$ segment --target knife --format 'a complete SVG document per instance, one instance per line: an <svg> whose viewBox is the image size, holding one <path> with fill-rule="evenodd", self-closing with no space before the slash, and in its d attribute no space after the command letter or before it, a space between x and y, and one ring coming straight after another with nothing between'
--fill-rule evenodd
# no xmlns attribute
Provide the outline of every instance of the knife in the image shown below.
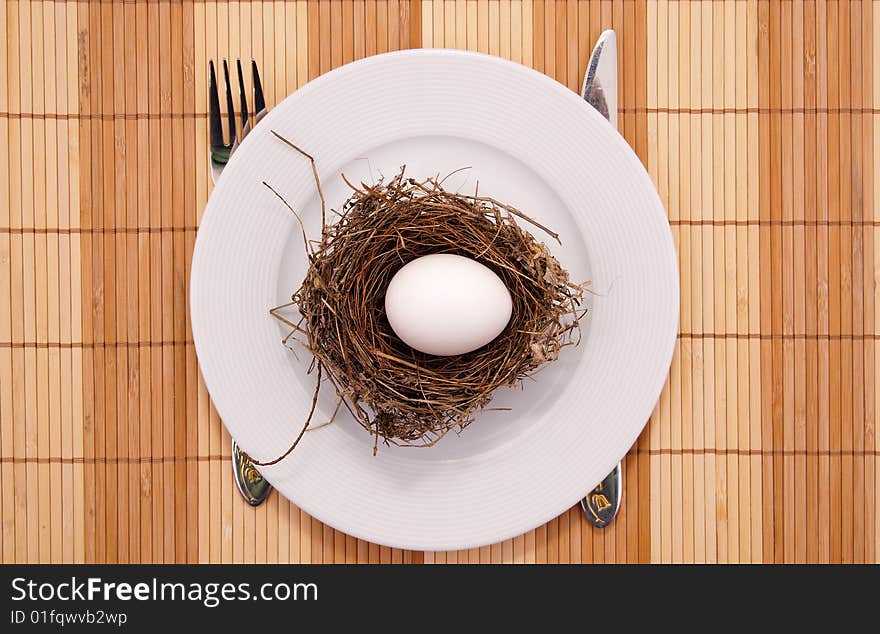
<svg viewBox="0 0 880 634"><path fill-rule="evenodd" d="M584 79L582 90L582 97L610 122L612 126L617 130L618 81L616 32L610 29L604 31L599 37L590 57ZM618 464L580 503L587 520L596 528L605 528L615 519L622 502L623 483L621 463Z"/></svg>
<svg viewBox="0 0 880 634"><path fill-rule="evenodd" d="M617 61L617 49L616 34L614 30L610 29L604 31L598 39L590 57L584 79L582 90L582 97L610 122L613 127L617 129L618 80Z"/></svg>

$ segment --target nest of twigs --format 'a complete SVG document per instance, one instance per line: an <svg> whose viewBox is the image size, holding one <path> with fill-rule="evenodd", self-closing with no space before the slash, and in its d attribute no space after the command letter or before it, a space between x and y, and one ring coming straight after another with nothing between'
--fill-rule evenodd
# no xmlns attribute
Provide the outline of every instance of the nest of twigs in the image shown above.
<svg viewBox="0 0 880 634"><path fill-rule="evenodd" d="M299 340L313 356L313 367L317 369L316 402L322 376L331 382L341 401L374 439L374 452L380 441L397 445L430 446L451 430L460 431L472 422L476 412L488 406L496 388L516 386L542 364L555 360L563 348L578 341L583 285L574 282L544 244L520 225L525 223L557 240L558 236L516 209L490 198L447 191L439 179L418 180L406 177L403 168L395 177L370 184L351 185L352 194L329 223L325 215L320 240L305 240L310 263L304 280L291 299L302 317L297 324L282 318L291 328L291 336ZM494 271L508 287L514 305L509 325L494 341L475 351L445 358L415 351L397 338L385 315L384 298L389 281L402 266L420 256L445 252L472 258ZM286 143L309 158L307 154L283 138Z"/></svg>

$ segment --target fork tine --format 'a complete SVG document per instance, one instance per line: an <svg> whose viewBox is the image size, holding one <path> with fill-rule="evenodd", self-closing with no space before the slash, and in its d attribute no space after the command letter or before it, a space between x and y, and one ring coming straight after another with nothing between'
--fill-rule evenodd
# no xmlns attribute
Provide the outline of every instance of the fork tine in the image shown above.
<svg viewBox="0 0 880 634"><path fill-rule="evenodd" d="M227 113L230 135L229 145L231 146L235 144L236 140L236 127L234 109L227 62L224 58L223 65L224 73L227 108Z"/></svg>
<svg viewBox="0 0 880 634"><path fill-rule="evenodd" d="M254 95L254 103L255 101L254 112L257 114L266 109L262 86L258 70L257 63L252 58L252 71Z"/></svg>
<svg viewBox="0 0 880 634"><path fill-rule="evenodd" d="M237 68L237 72L239 88L240 105L241 115L241 123L242 133L244 134L245 127L248 121L248 108L243 77L242 68L240 59L236 60Z"/></svg>
<svg viewBox="0 0 880 634"><path fill-rule="evenodd" d="M214 65L213 61L209 61L209 116L210 138L210 144L212 148L218 148L224 146L219 100L218 89Z"/></svg>

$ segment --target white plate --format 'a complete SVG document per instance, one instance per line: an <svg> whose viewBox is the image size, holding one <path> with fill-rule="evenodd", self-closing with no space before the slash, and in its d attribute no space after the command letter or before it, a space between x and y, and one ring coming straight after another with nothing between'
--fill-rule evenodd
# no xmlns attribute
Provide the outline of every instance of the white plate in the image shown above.
<svg viewBox="0 0 880 634"><path fill-rule="evenodd" d="M581 346L565 350L560 361L545 367L521 389L498 394L493 404L511 406L513 411L484 413L459 436L453 434L431 449L381 447L374 458L371 437L344 412L333 424L307 434L297 449L280 464L263 469L264 476L285 496L319 520L356 537L395 547L432 550L476 547L518 535L561 514L602 479L631 446L653 410L668 371L677 329L679 292L676 256L666 215L650 179L630 147L604 119L575 94L545 75L500 58L449 50L412 50L373 57L336 69L303 87L273 109L233 156L209 202L198 233L192 267L191 320L200 367L219 414L238 444L260 460L281 455L300 429L312 398L313 378L305 373L308 355L301 351L297 358L279 343L283 332L267 309L287 300L304 275L306 262L296 222L261 181L269 181L303 214L310 236L318 236L320 214L309 163L269 134L273 128L314 155L330 207L338 206L348 195L339 173L354 180L392 173L405 163L410 175L424 177L471 165L445 184L471 192L478 180L480 192L513 204L562 235L563 247L545 240L576 280L592 280L593 296ZM315 423L328 419L335 403L329 385L324 389Z"/></svg>

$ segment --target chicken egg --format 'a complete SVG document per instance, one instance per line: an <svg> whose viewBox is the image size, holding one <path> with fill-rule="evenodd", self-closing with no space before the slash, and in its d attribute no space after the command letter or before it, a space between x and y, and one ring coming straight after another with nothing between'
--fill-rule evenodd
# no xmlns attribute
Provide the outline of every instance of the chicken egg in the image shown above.
<svg viewBox="0 0 880 634"><path fill-rule="evenodd" d="M449 356L467 353L488 344L502 332L510 320L512 312L511 294L500 277L486 266L472 259L452 254L432 254L412 260L395 273L388 286L385 298L385 309L388 320L396 335L405 343L416 350L432 355Z"/></svg>

